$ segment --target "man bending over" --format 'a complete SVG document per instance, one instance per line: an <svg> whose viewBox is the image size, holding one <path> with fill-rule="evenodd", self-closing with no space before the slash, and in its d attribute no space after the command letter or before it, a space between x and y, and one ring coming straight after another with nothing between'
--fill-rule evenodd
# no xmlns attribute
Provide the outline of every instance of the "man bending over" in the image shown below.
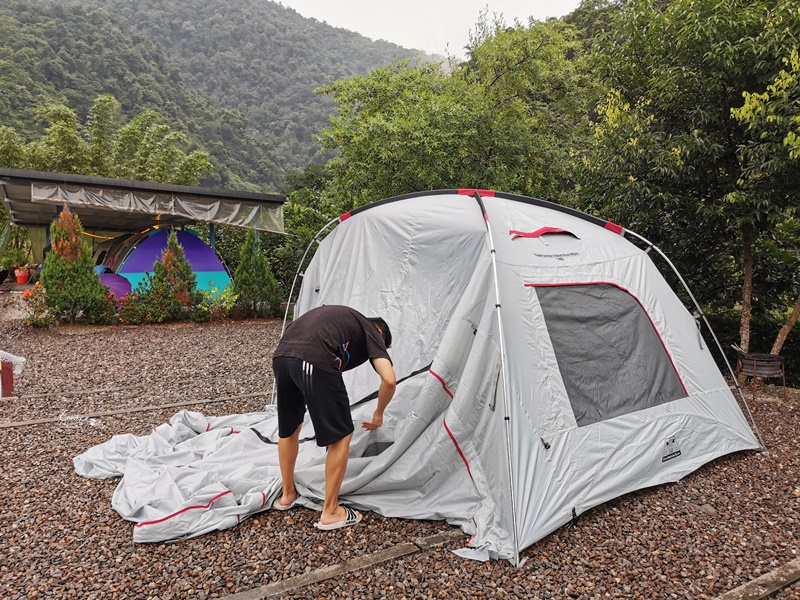
<svg viewBox="0 0 800 600"><path fill-rule="evenodd" d="M374 430L382 425L384 411L395 393L396 378L388 352L392 338L389 327L382 318L369 318L346 306L326 305L308 311L289 324L274 353L273 369L276 380L279 433L278 451L282 480L282 495L275 500L273 507L279 510L287 510L293 506L298 496L294 482L294 470L299 448L300 431L307 407L314 427L318 446L327 448L325 475L325 498L321 517L315 528L329 530L356 524L363 518L357 511L339 505L338 498L348 460L350 442L354 431L349 400L341 373L356 367L369 360L381 379L378 395L378 404L371 421L361 423L366 430Z"/></svg>

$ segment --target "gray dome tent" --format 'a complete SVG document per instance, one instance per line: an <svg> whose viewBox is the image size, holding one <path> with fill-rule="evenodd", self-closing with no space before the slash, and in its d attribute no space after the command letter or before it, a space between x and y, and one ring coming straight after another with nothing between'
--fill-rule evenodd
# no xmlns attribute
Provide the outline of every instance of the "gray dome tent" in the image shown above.
<svg viewBox="0 0 800 600"><path fill-rule="evenodd" d="M356 428L341 496L344 503L392 517L447 520L473 536L462 555L478 558L506 558L518 564L520 551L590 508L631 491L679 479L713 459L732 452L760 447L691 316L644 252L626 239L624 228L560 206L520 196L476 190L442 190L392 198L350 212L329 223L303 277L295 312L299 315L321 304L344 304L386 319L393 331L392 359L400 382L381 429L371 432ZM267 509L280 488L276 446L274 405L264 413L207 419L200 414L183 412L145 438L112 440L75 458L76 471L90 477L125 475L114 496L114 508L136 524L135 541L175 539L235 525L239 518ZM295 479L305 505L314 507L324 495L324 449L302 442ZM379 379L368 367L345 373L355 421L367 420L374 409ZM313 440L313 427L307 418L302 437ZM180 454L189 444L196 456Z"/></svg>
<svg viewBox="0 0 800 600"><path fill-rule="evenodd" d="M391 447L344 490L354 502L389 516L444 518L475 534L469 544L491 555L516 560L520 551L593 506L634 490L676 480L722 454L760 447L715 363L693 319L644 252L625 239L622 227L557 205L523 197L477 190L450 190L412 194L354 210L322 241L303 277L296 315L322 304L348 304L366 314L384 316L394 332L392 356L398 376L420 373L401 384L390 408ZM353 372L348 382L351 398L358 400L376 389L374 373L366 369ZM387 489L390 481L406 489Z"/></svg>

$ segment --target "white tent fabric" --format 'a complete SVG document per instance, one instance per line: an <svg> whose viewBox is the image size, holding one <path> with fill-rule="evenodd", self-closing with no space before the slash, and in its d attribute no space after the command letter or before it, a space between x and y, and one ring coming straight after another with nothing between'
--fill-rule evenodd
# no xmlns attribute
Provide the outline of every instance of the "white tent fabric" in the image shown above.
<svg viewBox="0 0 800 600"><path fill-rule="evenodd" d="M760 447L691 317L644 252L626 240L621 228L555 205L498 193L483 193L482 204L465 192L439 191L386 200L342 216L338 225L321 243L305 273L296 309L297 315L322 304L347 304L369 316L382 315L391 326L395 342L390 352L400 383L381 429L369 433L357 427L341 497L346 503L391 517L445 519L471 535L469 557L517 559L520 551L594 506L634 490L676 480L723 454ZM124 518L136 521L135 541L181 538L232 525L239 519L269 507L279 488L275 417L269 409L265 413L213 419L183 412L145 438L117 437L74 459L77 472L87 476L123 476L112 503ZM315 506L324 495L324 453L310 440L302 444L296 480L308 506ZM379 379L367 366L344 374L357 424L373 412ZM314 436L308 420L300 437Z"/></svg>

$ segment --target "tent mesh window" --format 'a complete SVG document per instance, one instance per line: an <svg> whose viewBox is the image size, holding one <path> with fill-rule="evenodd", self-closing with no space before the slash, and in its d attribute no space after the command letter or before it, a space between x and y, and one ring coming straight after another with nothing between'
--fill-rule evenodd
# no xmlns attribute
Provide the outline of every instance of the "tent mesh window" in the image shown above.
<svg viewBox="0 0 800 600"><path fill-rule="evenodd" d="M584 426L686 397L687 393L663 344L650 319L638 301L626 291L610 284L535 286L561 374L578 426Z"/></svg>

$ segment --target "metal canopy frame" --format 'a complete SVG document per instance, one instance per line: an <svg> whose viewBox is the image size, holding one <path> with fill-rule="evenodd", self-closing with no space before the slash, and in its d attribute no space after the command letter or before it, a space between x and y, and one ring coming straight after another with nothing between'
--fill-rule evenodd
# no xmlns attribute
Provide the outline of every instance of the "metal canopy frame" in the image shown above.
<svg viewBox="0 0 800 600"><path fill-rule="evenodd" d="M243 192L66 174L0 168L0 189L14 225L30 227L48 227L65 203L79 218L84 229L88 231L141 231L151 227L183 227L199 222L205 222L243 227L254 226L257 230L284 233L282 206L286 200L285 196L259 193Z"/></svg>

